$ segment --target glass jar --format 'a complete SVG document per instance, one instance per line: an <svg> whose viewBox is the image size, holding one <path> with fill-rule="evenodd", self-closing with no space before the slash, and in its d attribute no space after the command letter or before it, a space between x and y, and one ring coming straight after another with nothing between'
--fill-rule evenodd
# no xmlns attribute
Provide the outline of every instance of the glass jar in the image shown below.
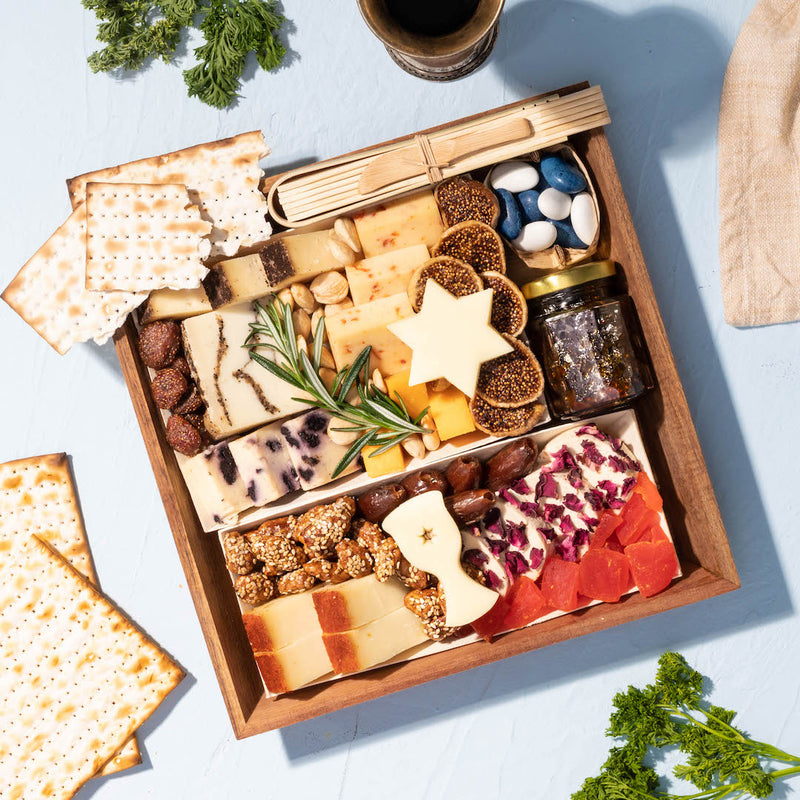
<svg viewBox="0 0 800 800"><path fill-rule="evenodd" d="M565 419L578 419L603 411L610 411L639 397L653 386L653 377L638 317L631 297L618 290L616 265L610 260L577 266L522 285L522 291L527 300L529 316L527 333L542 362L551 410L555 416Z"/></svg>

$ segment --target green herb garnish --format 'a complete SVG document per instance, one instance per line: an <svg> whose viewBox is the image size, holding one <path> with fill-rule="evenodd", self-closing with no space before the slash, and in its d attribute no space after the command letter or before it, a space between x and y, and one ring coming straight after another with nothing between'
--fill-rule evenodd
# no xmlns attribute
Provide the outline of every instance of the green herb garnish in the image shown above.
<svg viewBox="0 0 800 800"><path fill-rule="evenodd" d="M655 683L642 689L630 686L627 691L616 695L607 735L628 739L622 747L613 747L599 775L586 780L580 790L572 795L572 800L730 800L749 797L764 798L771 795L776 780L800 773L800 758L753 739L731 724L736 712L703 701L703 676L691 668L679 653L667 652L660 657ZM674 776L695 784L699 792L687 795L678 795L659 790L659 775L643 761L652 748L658 749L676 747L688 757L673 770ZM772 770L772 764L792 765Z"/></svg>
<svg viewBox="0 0 800 800"><path fill-rule="evenodd" d="M189 95L217 108L223 108L231 104L237 96L241 74L248 54L254 52L259 66L266 70L278 68L285 54L285 48L276 35L285 20L276 10L275 0L81 0L84 7L95 12L98 19L97 39L106 47L91 54L87 60L93 72L118 70L138 70L150 59L172 60L184 29L192 26L197 18L202 17L196 26L203 34L205 43L193 51L200 63L183 72Z"/></svg>
<svg viewBox="0 0 800 800"><path fill-rule="evenodd" d="M426 434L431 432L420 424L428 412L428 407L414 418L410 416L398 394L394 400L369 381L369 367L371 347L364 348L350 366L337 372L330 392L319 375L324 335L324 318L320 319L313 336L313 348L311 356L298 348L291 307L277 298L265 306L256 303L259 321L250 325L251 331L245 344L250 350L250 358L275 375L311 396L292 399L323 409L347 424L334 430L358 434L336 467L332 477L337 477L358 455L366 445L378 448L370 456L380 455L413 434ZM278 364L257 352L259 348L268 348L281 355L284 363ZM354 390L358 399L357 405L347 399Z"/></svg>

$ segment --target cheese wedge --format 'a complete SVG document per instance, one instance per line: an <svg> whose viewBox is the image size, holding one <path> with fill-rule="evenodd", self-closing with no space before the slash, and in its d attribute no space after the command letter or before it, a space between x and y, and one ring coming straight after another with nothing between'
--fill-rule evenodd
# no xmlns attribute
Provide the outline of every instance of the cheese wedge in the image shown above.
<svg viewBox="0 0 800 800"><path fill-rule="evenodd" d="M337 248L335 255L331 247L330 229L299 234L292 234L271 241L257 253L220 262L214 266L204 280L203 285L213 308L221 308L234 304L257 299L297 281L308 281L317 275L330 270L340 269L355 262L357 254L348 248Z"/></svg>
<svg viewBox="0 0 800 800"><path fill-rule="evenodd" d="M322 634L313 599L314 590L301 593L279 597L253 609L243 614L243 622L253 653L273 652L281 650L295 642L313 635L318 637Z"/></svg>
<svg viewBox="0 0 800 800"><path fill-rule="evenodd" d="M348 366L367 345L372 346L370 372L379 369L382 375L391 375L410 366L412 353L410 348L388 329L388 325L414 315L407 294L399 293L389 297L381 298L325 317L325 324L333 356L338 370Z"/></svg>
<svg viewBox="0 0 800 800"><path fill-rule="evenodd" d="M350 288L351 297L355 305L360 305L380 298L407 291L412 274L429 259L429 252L426 244L421 243L364 259L346 267L345 272Z"/></svg>
<svg viewBox="0 0 800 800"><path fill-rule="evenodd" d="M422 243L431 248L438 242L444 230L439 210L431 190L426 189L414 194L385 203L355 214L353 218L365 257L369 258L391 251Z"/></svg>
<svg viewBox="0 0 800 800"><path fill-rule="evenodd" d="M200 392L207 407L204 418L206 429L213 438L218 439L245 431L303 410L309 406L291 398L298 396L298 390L251 360L247 349L243 346L250 332L250 324L257 320L256 312L250 302L186 319L182 324L185 352L194 372ZM265 358L275 359L273 352L265 348L260 351Z"/></svg>
<svg viewBox="0 0 800 800"><path fill-rule="evenodd" d="M400 608L392 613L352 630L323 635L323 642L335 673L351 673L366 669L386 661L413 647L428 641L421 621L411 612L404 608Z"/></svg>
<svg viewBox="0 0 800 800"><path fill-rule="evenodd" d="M254 505L242 480L227 444L223 443L213 446L201 453L190 458L179 456L178 463L198 515L199 520L204 531L214 531L229 523L237 521L238 513Z"/></svg>
<svg viewBox="0 0 800 800"><path fill-rule="evenodd" d="M321 630L325 633L336 633L356 628L392 613L404 607L404 599L408 589L399 581L393 578L383 583L378 581L373 573L365 577L351 580L313 592L312 598Z"/></svg>
<svg viewBox="0 0 800 800"><path fill-rule="evenodd" d="M285 448L296 471L301 488L306 491L330 482L333 478L333 473L348 450L350 445L335 444L327 433L328 426L333 417L322 409L313 409L301 415L285 421L281 427ZM362 469L356 458L341 472L340 476L348 475ZM344 421L336 421L342 426L347 426Z"/></svg>
<svg viewBox="0 0 800 800"><path fill-rule="evenodd" d="M322 638L318 635L310 635L274 652L255 653L255 660L265 685L271 693L279 694L291 691L323 677L331 672L331 665Z"/></svg>
<svg viewBox="0 0 800 800"><path fill-rule="evenodd" d="M300 489L300 483L294 466L290 458L280 431L280 423L273 423L228 443L230 451L253 506L259 507L288 493Z"/></svg>
<svg viewBox="0 0 800 800"><path fill-rule="evenodd" d="M178 321L213 310L211 304L202 286L189 289L161 289L151 292L148 299L142 307L140 319L143 325L153 321L168 319Z"/></svg>

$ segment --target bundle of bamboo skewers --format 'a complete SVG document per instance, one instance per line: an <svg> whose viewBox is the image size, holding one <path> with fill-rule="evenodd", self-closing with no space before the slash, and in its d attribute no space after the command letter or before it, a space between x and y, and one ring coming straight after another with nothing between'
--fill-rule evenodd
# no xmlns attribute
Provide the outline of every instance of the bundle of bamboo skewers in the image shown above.
<svg viewBox="0 0 800 800"><path fill-rule="evenodd" d="M313 164L287 172L270 189L268 199L271 214L281 224L291 227L311 224L336 215L345 214L436 182L445 178L566 141L568 136L607 124L610 119L600 87L595 86L563 96L552 95L426 135L417 135L392 144Z"/></svg>

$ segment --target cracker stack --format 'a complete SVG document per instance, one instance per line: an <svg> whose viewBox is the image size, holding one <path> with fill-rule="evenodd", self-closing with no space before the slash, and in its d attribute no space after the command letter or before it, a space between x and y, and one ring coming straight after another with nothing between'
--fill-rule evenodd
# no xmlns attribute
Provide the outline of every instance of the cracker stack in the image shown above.
<svg viewBox="0 0 800 800"><path fill-rule="evenodd" d="M95 577L66 456L59 454L0 464L0 797L31 798L69 798L91 777L120 771L141 761L133 733L181 679L182 671L92 586Z"/></svg>
<svg viewBox="0 0 800 800"><path fill-rule="evenodd" d="M199 287L206 272L206 259L237 254L240 249L265 243L272 230L266 221L267 205L259 186L263 174L258 161L268 153L261 134L257 131L83 175L67 181L73 214L28 261L2 294L2 298L60 354L66 353L74 343L94 339L99 345L106 342L131 311L145 301L149 292L159 289L189 289Z"/></svg>

